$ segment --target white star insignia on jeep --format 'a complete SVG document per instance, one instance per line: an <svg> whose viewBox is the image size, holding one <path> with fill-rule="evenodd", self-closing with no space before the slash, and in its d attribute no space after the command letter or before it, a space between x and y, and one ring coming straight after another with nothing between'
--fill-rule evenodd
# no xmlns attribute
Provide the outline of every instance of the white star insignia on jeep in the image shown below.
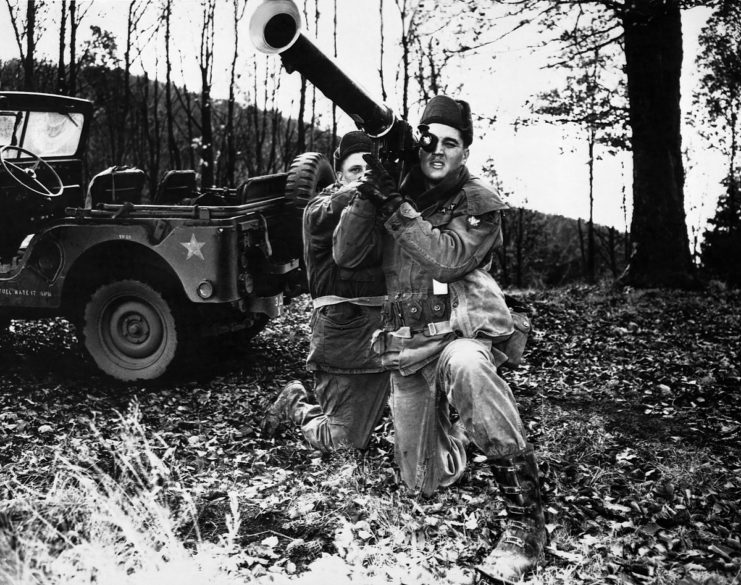
<svg viewBox="0 0 741 585"><path fill-rule="evenodd" d="M181 245L186 248L187 252L186 260L189 260L191 257L196 256L200 258L201 260L205 260L204 256L201 249L205 244L205 242L198 242L194 234L192 234L189 242L182 242Z"/></svg>

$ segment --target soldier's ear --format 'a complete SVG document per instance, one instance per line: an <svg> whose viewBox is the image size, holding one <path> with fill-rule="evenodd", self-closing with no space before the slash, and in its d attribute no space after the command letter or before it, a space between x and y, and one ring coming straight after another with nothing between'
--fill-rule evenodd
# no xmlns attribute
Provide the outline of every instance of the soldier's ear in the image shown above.
<svg viewBox="0 0 741 585"><path fill-rule="evenodd" d="M469 148L464 148L463 157L463 164L467 164L466 163L469 156Z"/></svg>

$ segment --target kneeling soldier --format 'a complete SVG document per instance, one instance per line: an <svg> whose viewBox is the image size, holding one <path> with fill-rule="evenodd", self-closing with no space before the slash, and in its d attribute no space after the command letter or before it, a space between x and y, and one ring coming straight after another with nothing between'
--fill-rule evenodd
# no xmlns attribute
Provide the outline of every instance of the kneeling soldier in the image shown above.
<svg viewBox="0 0 741 585"><path fill-rule="evenodd" d="M380 358L371 351L370 340L373 331L380 327L380 313L385 287L379 256L370 256L352 270L338 268L332 258L332 235L341 214L355 192L348 184L361 178L368 168L363 156L371 152L371 141L363 132L353 131L343 136L335 155L338 182L329 187L308 203L304 213L304 257L314 309L311 319L311 338L307 367L314 372L317 405L309 402L305 388L298 380L287 384L268 411L263 427L264 434L274 435L282 421L290 421L299 426L305 439L316 449L327 452L343 447L365 448L386 403L389 387L389 376L382 366Z"/></svg>
<svg viewBox="0 0 741 585"><path fill-rule="evenodd" d="M473 441L487 456L509 513L507 527L497 546L477 569L500 582L513 582L536 566L547 539L534 450L527 438L512 391L497 370L509 357L499 348L513 333L513 320L501 290L489 272L493 250L502 243L500 210L507 207L493 190L470 176L465 165L473 135L469 104L439 95L429 101L420 121L420 130L434 147L420 151L420 165L412 169L398 191L378 160L367 156L371 169L342 217L335 233L334 254L338 265L353 269L381 253L388 297L383 312L383 327L374 338L374 346L391 372L396 459L405 483L430 495L436 487L453 484L465 470L467 438ZM458 411L462 425L450 423L450 404Z"/></svg>

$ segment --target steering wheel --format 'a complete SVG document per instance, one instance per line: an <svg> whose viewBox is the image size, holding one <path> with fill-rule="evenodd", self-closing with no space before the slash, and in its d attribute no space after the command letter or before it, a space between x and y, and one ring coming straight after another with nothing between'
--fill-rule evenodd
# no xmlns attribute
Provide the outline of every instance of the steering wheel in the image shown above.
<svg viewBox="0 0 741 585"><path fill-rule="evenodd" d="M37 155L21 147L10 145L0 146L0 163L5 171L21 186L34 193L46 197L56 197L62 194L64 187L62 180L51 166ZM30 167L20 166L9 161L5 155L10 151L28 156L35 161ZM40 166L44 171L44 183L36 174Z"/></svg>

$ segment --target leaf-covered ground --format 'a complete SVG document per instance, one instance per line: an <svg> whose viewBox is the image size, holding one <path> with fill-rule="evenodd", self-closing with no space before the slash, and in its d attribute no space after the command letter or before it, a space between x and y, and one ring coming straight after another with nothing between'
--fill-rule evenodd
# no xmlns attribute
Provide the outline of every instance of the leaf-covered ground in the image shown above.
<svg viewBox="0 0 741 585"><path fill-rule="evenodd" d="M47 540L54 556L85 537L85 527L63 519L68 513L42 495L29 512L28 493L52 494L73 463L117 478L123 473L114 454L124 443L133 416L167 472L150 463L147 472L178 518L178 536L188 547L205 542L224 547L241 582L470 583L476 579L471 567L489 551L501 530L502 506L482 455L472 450L469 470L460 483L425 500L400 486L392 459L393 429L386 416L367 451L322 457L306 448L293 428L271 441L258 432L261 409L286 381L296 378L311 383L302 365L307 351L309 303L302 297L262 333L242 355L227 358L204 354L201 378L147 386L118 385L100 376L83 358L65 321L15 322L0 341L0 553L22 549L30 531L53 528L57 538ZM545 562L529 583L631 583L731 584L741 580L741 293L721 290L690 293L579 288L524 294L536 329L522 368L507 373L540 458L550 540Z"/></svg>

